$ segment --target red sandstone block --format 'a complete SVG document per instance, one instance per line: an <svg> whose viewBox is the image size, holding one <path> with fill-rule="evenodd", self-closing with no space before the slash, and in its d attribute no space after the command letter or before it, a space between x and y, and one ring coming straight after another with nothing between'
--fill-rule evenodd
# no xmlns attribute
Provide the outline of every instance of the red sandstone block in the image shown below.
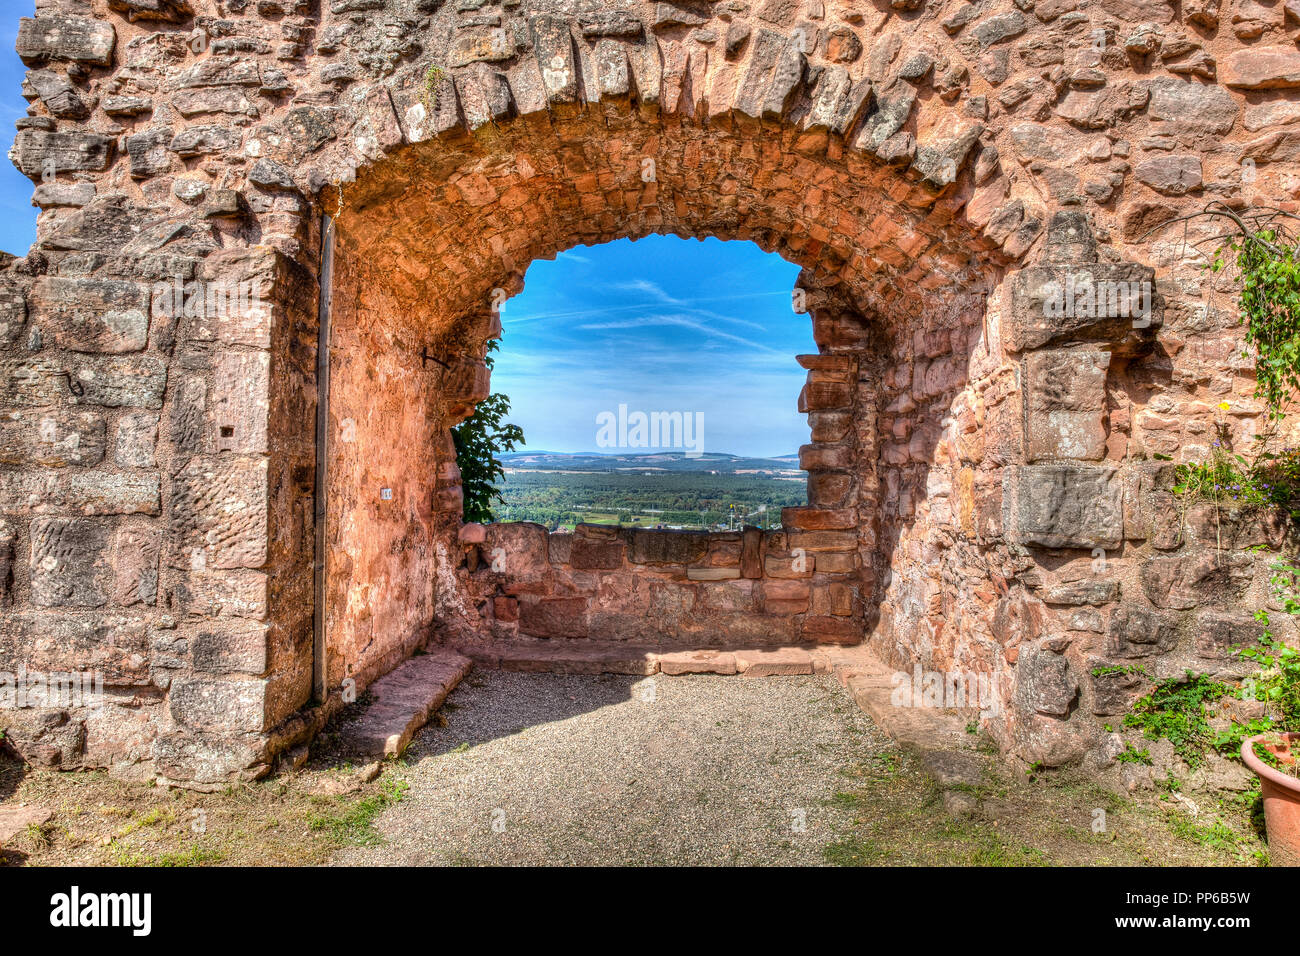
<svg viewBox="0 0 1300 956"><path fill-rule="evenodd" d="M458 540L464 544L480 544L485 543L487 538L486 529L482 524L476 523L468 523L461 526L458 532Z"/></svg>
<svg viewBox="0 0 1300 956"><path fill-rule="evenodd" d="M828 618L810 614L809 617L803 618L803 640L814 641L819 644L862 644L862 621L851 618Z"/></svg>
<svg viewBox="0 0 1300 956"><path fill-rule="evenodd" d="M844 385L849 388L852 395L852 374L848 371L815 369L809 371L806 377L806 382L811 385L825 386L836 385Z"/></svg>
<svg viewBox="0 0 1300 956"><path fill-rule="evenodd" d="M846 408L851 405L853 397L853 388L848 383L820 383L808 382L802 389L799 397L798 410L803 413L817 410Z"/></svg>
<svg viewBox="0 0 1300 956"><path fill-rule="evenodd" d="M443 390L450 400L465 403L474 403L484 400L490 392L490 371L480 362L465 362L452 367L444 377Z"/></svg>
<svg viewBox="0 0 1300 956"><path fill-rule="evenodd" d="M856 595L850 586L842 582L820 583L814 586L812 593L812 612L816 615L827 615L839 617L852 616L857 602Z"/></svg>
<svg viewBox="0 0 1300 956"><path fill-rule="evenodd" d="M819 410L809 413L809 424L813 443L838 442L846 437L849 433L853 423L853 416L849 411Z"/></svg>
<svg viewBox="0 0 1300 956"><path fill-rule="evenodd" d="M519 603L517 598L508 596L498 596L493 599L493 616L497 621L509 623L519 620Z"/></svg>
<svg viewBox="0 0 1300 956"><path fill-rule="evenodd" d="M812 657L808 652L798 648L778 648L767 650L739 650L733 653L738 671L747 677L803 675L813 673Z"/></svg>
<svg viewBox="0 0 1300 956"><path fill-rule="evenodd" d="M672 652L656 655L661 673L668 675L701 674L733 675L738 673L735 655L728 652L712 650L693 650L689 651Z"/></svg>
<svg viewBox="0 0 1300 956"><path fill-rule="evenodd" d="M492 563L493 570L506 576L511 588L546 582L549 570L548 549L548 535L544 526L535 523L515 522L493 523L486 527L488 541L483 556Z"/></svg>
<svg viewBox="0 0 1300 956"><path fill-rule="evenodd" d="M618 526L584 523L579 523L575 529L575 536L579 538L602 539L616 538L619 534Z"/></svg>
<svg viewBox="0 0 1300 956"><path fill-rule="evenodd" d="M762 582L762 606L765 613L785 615L802 613L808 610L810 592L807 580L797 579L767 579Z"/></svg>
<svg viewBox="0 0 1300 956"><path fill-rule="evenodd" d="M784 580L764 580L761 586L764 599L789 600L807 598L810 592L808 580L792 579Z"/></svg>
<svg viewBox="0 0 1300 956"><path fill-rule="evenodd" d="M657 673L659 666L652 653L646 649L627 645L617 645L601 642L579 641L575 642L562 642L555 647L544 644L504 644L499 646L499 666L505 670L539 673L580 674L621 674L647 676Z"/></svg>
<svg viewBox="0 0 1300 956"><path fill-rule="evenodd" d="M851 372L853 365L852 356L836 354L802 354L794 357L799 365L808 370L843 372Z"/></svg>
<svg viewBox="0 0 1300 956"><path fill-rule="evenodd" d="M693 581L712 582L738 579L742 576L740 569L735 567L728 568L724 567L704 567L700 568L688 568L686 574L688 580Z"/></svg>
<svg viewBox="0 0 1300 956"><path fill-rule="evenodd" d="M568 564L570 559L573 534L566 532L552 532L548 535L547 544L547 553L550 564L557 566Z"/></svg>
<svg viewBox="0 0 1300 956"><path fill-rule="evenodd" d="M852 509L829 509L799 506L782 508L782 524L787 527L808 530L842 530L857 527L857 512Z"/></svg>
<svg viewBox="0 0 1300 956"><path fill-rule="evenodd" d="M748 579L756 579L763 577L762 542L762 531L755 527L746 527L743 532L740 563L742 576Z"/></svg>
<svg viewBox="0 0 1300 956"><path fill-rule="evenodd" d="M769 555L765 557L763 566L766 577L776 579L805 578L810 577L814 569L814 559L813 555L793 556Z"/></svg>
<svg viewBox="0 0 1300 956"><path fill-rule="evenodd" d="M843 505L853 489L853 479L851 475L843 472L822 472L809 475L808 484L809 504L815 507L834 508Z"/></svg>
<svg viewBox="0 0 1300 956"><path fill-rule="evenodd" d="M857 570L859 558L855 552L820 552L813 556L814 568L818 573L850 573Z"/></svg>
<svg viewBox="0 0 1300 956"><path fill-rule="evenodd" d="M788 537L790 550L801 549L808 551L847 551L856 550L858 542L856 531L832 530L791 531Z"/></svg>
<svg viewBox="0 0 1300 956"><path fill-rule="evenodd" d="M430 653L413 657L370 686L374 700L358 719L346 725L342 733L343 744L348 751L376 756L394 756L402 751L413 735L443 703L448 695L470 670L471 659L446 649L437 649Z"/></svg>
<svg viewBox="0 0 1300 956"><path fill-rule="evenodd" d="M848 470L855 462L850 444L810 444L802 446L799 451L799 459L800 467L807 471L830 470Z"/></svg>
<svg viewBox="0 0 1300 956"><path fill-rule="evenodd" d="M866 323L846 318L834 318L814 315L814 339L820 348L863 348L869 344L870 332Z"/></svg>
<svg viewBox="0 0 1300 956"><path fill-rule="evenodd" d="M792 616L805 613L809 606L807 599L794 599L790 600L772 599L765 599L762 606L763 612L773 616Z"/></svg>
<svg viewBox="0 0 1300 956"><path fill-rule="evenodd" d="M623 567L625 546L621 540L612 540L594 539L577 535L572 541L569 563L576 570L615 570Z"/></svg>
<svg viewBox="0 0 1300 956"><path fill-rule="evenodd" d="M705 564L710 567L733 568L740 566L742 541L720 540L714 537L710 544Z"/></svg>
<svg viewBox="0 0 1300 956"><path fill-rule="evenodd" d="M440 488L434 493L433 511L448 513L459 513L463 511L462 487L457 485Z"/></svg>
<svg viewBox="0 0 1300 956"><path fill-rule="evenodd" d="M519 609L520 629L527 634L540 637L587 637L586 616L588 601L582 597L544 597L537 600L521 602Z"/></svg>

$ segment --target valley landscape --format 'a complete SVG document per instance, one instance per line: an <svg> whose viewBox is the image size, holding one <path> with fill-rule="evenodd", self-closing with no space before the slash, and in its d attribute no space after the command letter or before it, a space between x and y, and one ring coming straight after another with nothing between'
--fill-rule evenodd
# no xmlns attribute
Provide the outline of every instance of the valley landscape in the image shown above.
<svg viewBox="0 0 1300 956"><path fill-rule="evenodd" d="M807 504L806 473L799 469L797 455L758 459L717 453L688 458L684 453L618 454L516 452L501 457L506 474L502 490L504 501L495 508L499 521L530 521L546 525L550 530L569 529L580 523L695 530L723 530L750 525L766 528L780 528L782 508Z"/></svg>

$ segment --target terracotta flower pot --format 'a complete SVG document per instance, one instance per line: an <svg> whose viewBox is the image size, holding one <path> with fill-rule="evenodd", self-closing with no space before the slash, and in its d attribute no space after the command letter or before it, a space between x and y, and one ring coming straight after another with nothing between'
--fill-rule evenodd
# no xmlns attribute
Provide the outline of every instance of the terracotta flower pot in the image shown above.
<svg viewBox="0 0 1300 956"><path fill-rule="evenodd" d="M1300 748L1300 733L1266 733L1249 738L1243 742L1241 752L1242 758L1248 768L1259 776L1261 781L1271 864L1281 866L1300 866L1300 779L1268 766L1254 753L1254 743L1259 742L1283 764L1295 764Z"/></svg>

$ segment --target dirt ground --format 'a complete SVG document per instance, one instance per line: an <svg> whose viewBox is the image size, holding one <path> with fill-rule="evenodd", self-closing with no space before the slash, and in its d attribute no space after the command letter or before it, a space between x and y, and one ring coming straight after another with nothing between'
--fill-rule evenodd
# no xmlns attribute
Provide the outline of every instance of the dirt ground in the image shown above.
<svg viewBox="0 0 1300 956"><path fill-rule="evenodd" d="M303 769L211 794L122 783L101 772L33 772L14 760L0 759L0 808L24 805L51 810L50 820L14 837L0 852L0 865L136 865L560 864L1101 865L1259 865L1266 853L1247 805L1197 796L1195 812L1168 792L1119 796L1066 771L1028 774L992 759L984 785L965 788L962 815L946 813L942 794L913 758L881 733L830 677L772 679L583 677L479 671L470 674L400 760L363 768L340 762L328 730Z"/></svg>

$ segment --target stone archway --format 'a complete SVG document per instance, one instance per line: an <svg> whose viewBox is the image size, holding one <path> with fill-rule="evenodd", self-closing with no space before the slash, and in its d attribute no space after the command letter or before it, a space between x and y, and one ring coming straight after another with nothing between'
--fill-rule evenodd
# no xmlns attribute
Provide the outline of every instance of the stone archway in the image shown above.
<svg viewBox="0 0 1300 956"><path fill-rule="evenodd" d="M1292 146L1285 130L1251 138L1289 109L1293 72L1226 36L1197 39L1205 24L1163 3L1078 10L801 3L448 4L433 0L44 0L19 32L33 106L13 150L44 212L30 255L6 264L1 312L0 605L6 662L51 670L100 670L110 691L106 707L40 707L8 722L23 752L62 766L97 765L202 784L258 773L321 726L347 676L364 687L426 640L488 627L459 565L457 478L443 434L486 391L481 345L493 332L493 289L516 292L528 262L577 243L660 231L751 240L798 263L821 355L807 359L814 439L804 453L812 505L787 528L833 553L791 638L853 640L841 617L890 665L989 674L1007 705L989 727L1007 749L1041 762L1109 758L1100 720L1135 692L1095 663L1148 656L1166 670L1217 654L1201 633L1237 627L1236 601L1261 589L1261 559L1233 550L1199 571L1146 453L1193 445L1214 414L1205 397L1236 389L1211 363L1237 342L1227 316L1196 313L1195 263L1167 236L1147 232L1210 189L1240 197L1238 154L1252 159L1256 195L1285 196ZM328 312L332 327L324 706L312 705L318 358L323 223L336 235ZM176 280L201 292L241 285L252 293L227 308L174 308ZM817 589L848 588L850 615L814 613ZM1152 305L1135 323L1129 294ZM1207 81L1216 53L1224 85ZM765 544L779 559L791 541Z"/></svg>
<svg viewBox="0 0 1300 956"><path fill-rule="evenodd" d="M487 135L463 134L402 146L342 190L334 258L329 507L331 518L330 681L381 674L431 635L473 644L476 637L600 638L632 643L860 643L881 598L879 583L898 523L884 516L903 497L919 498L937 429L928 429L913 453L879 463L880 449L898 442L875 434L887 357L910 364L916 335L930 335L929 356L949 359L916 404L936 406L891 416L913 441L912 421L937 420L965 381L971 352L980 348L985 292L996 286L1004 258L968 226L946 222L938 189L860 154L828 159L826 137L813 136L778 111L767 121L728 111L701 125L674 113L649 110L625 87L583 112L502 118ZM800 406L811 413L812 439L800 456L810 475L810 507L788 513L788 533L713 540L660 534L621 541L596 539L595 528L579 533L566 560L540 528L493 527L484 546L513 564L503 576L458 578L460 496L448 430L489 390L482 357L485 340L500 331L492 303L520 288L527 264L577 244L644 235L652 231L755 241L805 267L799 282L822 354L799 358L810 371ZM375 497L380 488L391 489L391 504ZM594 54L599 38L579 48Z"/></svg>

